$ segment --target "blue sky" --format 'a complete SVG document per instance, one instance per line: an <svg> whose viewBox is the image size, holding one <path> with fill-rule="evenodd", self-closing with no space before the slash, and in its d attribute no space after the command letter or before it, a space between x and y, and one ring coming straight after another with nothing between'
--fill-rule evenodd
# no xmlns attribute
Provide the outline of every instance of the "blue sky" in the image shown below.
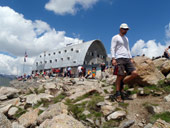
<svg viewBox="0 0 170 128"><path fill-rule="evenodd" d="M45 33L54 29L56 32L63 32L62 36L74 39L77 38L77 39L87 41L95 39L100 39L103 43L105 47L108 54L110 54L110 45L112 36L119 33L119 28L120 24L124 22L128 24L131 29L130 30L127 35L129 39L130 43L130 47L133 55L141 54L145 53L148 57L157 56L161 54L166 46L170 44L170 31L169 27L170 19L170 0L84 0L85 2L82 0L0 0L0 5L2 8L7 7L12 10L18 14L23 16L22 19L27 21L31 21L34 26L35 21L38 20L44 22L45 24L41 33L36 35L36 39L40 37ZM11 43L7 42L6 45L2 44L2 48L0 49L0 53L7 55L12 55L20 57L24 54L24 49L28 49L31 53L31 48L28 44L20 48L23 50L17 50L6 48L5 47L9 46L10 48ZM52 6L47 7L48 3L52 2L52 1L56 3L60 2L61 6L57 6L57 5L52 8ZM32 56L33 57L43 51L35 49ZM26 44L23 39L21 43ZM4 39L1 40L0 36L0 41L7 41ZM44 42L43 39L41 39L42 43ZM20 33L17 37L21 36ZM54 44L50 48L55 46ZM65 8L62 12L60 11ZM0 30L0 35L2 33Z"/></svg>

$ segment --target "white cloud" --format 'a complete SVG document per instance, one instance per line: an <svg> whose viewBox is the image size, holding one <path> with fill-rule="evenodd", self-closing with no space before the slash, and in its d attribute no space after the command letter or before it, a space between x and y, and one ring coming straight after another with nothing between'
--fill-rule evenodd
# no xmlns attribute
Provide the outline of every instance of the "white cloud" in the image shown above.
<svg viewBox="0 0 170 128"><path fill-rule="evenodd" d="M22 67L23 59L24 54L26 49L28 56L28 58L33 57L39 54L44 51L50 50L55 48L59 48L65 46L69 43L77 44L83 42L77 38L72 38L65 36L65 31L57 31L53 28L50 27L47 23L40 20L33 21L26 19L25 19L23 15L16 12L12 9L8 7L4 7L0 6L0 42L1 46L0 48L0 52L5 52L17 57L16 59L6 55L0 55L0 73L11 74L16 74L17 72L15 63L18 63L19 67ZM29 69L29 64L27 63L26 66ZM30 65L32 65L33 61L30 62L32 62ZM22 72L22 70L19 71Z"/></svg>
<svg viewBox="0 0 170 128"><path fill-rule="evenodd" d="M0 40L1 44L0 51L3 51L11 53L16 56L23 56L23 55L26 49L27 50L29 54L29 56L33 56L38 54L41 52L46 51L53 48L64 46L71 41L73 42L71 43L80 43L81 41L77 39L70 38L65 36L65 32L63 31L57 31L49 26L47 23L39 20L33 21L25 19L23 15L16 12L10 8L8 7L1 7L0 5Z"/></svg>
<svg viewBox="0 0 170 128"><path fill-rule="evenodd" d="M25 64L24 63L24 58L22 57L13 58L13 57L7 55L1 54L0 55L0 70L1 74L17 75L21 75L24 73L22 72L29 74L30 74L32 69L32 65L35 59L36 58L27 58Z"/></svg>
<svg viewBox="0 0 170 128"><path fill-rule="evenodd" d="M167 44L163 45L162 44L157 42L154 40L150 40L146 42L143 40L138 40L133 46L131 50L132 55L134 56L138 55L142 55L145 54L146 56L151 58L154 57L162 56L165 50L169 45L170 47L170 22L169 24L165 26L165 32L167 40L164 42Z"/></svg>
<svg viewBox="0 0 170 128"><path fill-rule="evenodd" d="M158 43L154 40L150 40L146 42L142 40L138 40L134 45L131 50L132 55L134 56L146 54L144 55L151 58L154 57L162 56L166 47L167 46L162 45L159 43Z"/></svg>
<svg viewBox="0 0 170 128"><path fill-rule="evenodd" d="M165 26L165 31L167 39L168 38L170 38L170 22L169 24Z"/></svg>
<svg viewBox="0 0 170 128"><path fill-rule="evenodd" d="M52 11L53 11L57 14L61 15L70 14L76 14L76 13L80 8L81 6L83 9L87 9L93 6L98 0L50 0L45 6L46 9Z"/></svg>

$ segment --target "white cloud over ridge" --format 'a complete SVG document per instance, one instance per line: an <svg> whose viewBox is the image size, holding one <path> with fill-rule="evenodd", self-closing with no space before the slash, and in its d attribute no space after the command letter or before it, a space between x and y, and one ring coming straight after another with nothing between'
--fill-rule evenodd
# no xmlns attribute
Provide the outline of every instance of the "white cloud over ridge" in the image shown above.
<svg viewBox="0 0 170 128"><path fill-rule="evenodd" d="M163 45L162 44L157 42L154 40L150 40L146 42L145 41L141 39L136 42L133 46L131 50L132 55L135 56L139 55L140 56L144 54L146 54L144 55L151 58L154 57L162 56L165 50L165 47L166 49L169 45L170 47L170 22L169 24L165 26L165 35L167 39L165 42L167 44Z"/></svg>
<svg viewBox="0 0 170 128"><path fill-rule="evenodd" d="M143 40L138 40L134 45L131 50L132 55L135 56L140 55L140 56L144 54L146 54L144 55L151 58L154 57L162 56L164 51L166 47L167 46L162 45L159 43L158 43L154 40L150 40L146 42Z"/></svg>
<svg viewBox="0 0 170 128"><path fill-rule="evenodd" d="M17 57L18 58L14 58L10 56L4 55L0 53L0 73L7 74L16 74L18 71L18 74L22 73L22 68L17 68L17 66L22 67L24 53L27 51L28 57L26 65L27 69L31 69L30 65L33 65L34 56L36 56L44 51L46 51L56 48L54 49L59 48L65 46L70 43L77 44L83 42L77 38L72 38L65 36L66 31L57 31L53 28L50 27L46 22L39 20L33 21L26 19L25 19L23 15L16 12L12 9L8 7L4 7L0 6L0 47L0 52L5 52Z"/></svg>
<svg viewBox="0 0 170 128"><path fill-rule="evenodd" d="M77 11L80 10L81 6L83 9L87 9L90 8L98 1L100 0L50 0L45 6L46 9L52 11L53 11L57 14L62 15L68 14L72 14L72 15L76 14Z"/></svg>

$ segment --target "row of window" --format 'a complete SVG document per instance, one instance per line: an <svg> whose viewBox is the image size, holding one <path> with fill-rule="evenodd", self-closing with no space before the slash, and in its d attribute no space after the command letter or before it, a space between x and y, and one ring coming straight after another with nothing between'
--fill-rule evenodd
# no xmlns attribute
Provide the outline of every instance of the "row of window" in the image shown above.
<svg viewBox="0 0 170 128"><path fill-rule="evenodd" d="M49 62L50 63L53 63L53 60L49 60ZM59 60L55 59L54 62L57 62ZM41 62L40 60L40 65L43 64L42 60ZM67 60L70 60L70 57L67 57ZM47 61L46 61L43 62L46 64L48 63ZM38 66L38 62L36 62L36 66ZM61 58L61 62L62 61L65 59ZM73 61L73 63L76 63L76 61Z"/></svg>
<svg viewBox="0 0 170 128"><path fill-rule="evenodd" d="M87 61L84 61L84 64L88 64ZM36 66L40 65L39 64L38 62L36 62ZM96 63L91 62L91 66L92 65ZM42 61L40 61L40 64L41 66L42 65ZM49 63L52 63L52 60L50 60ZM46 65L47 63L47 61L43 61L45 62ZM57 62L57 59L55 59L55 62ZM76 63L76 61L73 61L73 63Z"/></svg>
<svg viewBox="0 0 170 128"><path fill-rule="evenodd" d="M100 58L104 59L105 57L105 56L97 54L97 57ZM87 55L94 56L94 53L92 52L87 52Z"/></svg>
<svg viewBox="0 0 170 128"><path fill-rule="evenodd" d="M48 56L51 56L52 54L50 53L48 53ZM77 53L79 53L79 50L74 51ZM58 51L58 54L61 54L61 51ZM56 52L53 52L53 54L54 55L56 55ZM75 49L71 48L71 52L72 51ZM68 50L64 50L65 54L67 51ZM46 56L46 53L44 53L44 56ZM43 55L40 55L40 59L42 56Z"/></svg>

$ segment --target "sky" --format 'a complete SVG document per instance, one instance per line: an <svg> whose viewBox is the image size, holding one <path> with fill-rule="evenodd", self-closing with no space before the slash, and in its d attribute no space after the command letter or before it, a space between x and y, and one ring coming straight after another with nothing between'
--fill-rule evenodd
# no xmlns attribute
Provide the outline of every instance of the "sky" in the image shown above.
<svg viewBox="0 0 170 128"><path fill-rule="evenodd" d="M101 40L104 45L108 55L110 54L110 50L111 40L113 36L119 33L119 28L121 23L127 23L130 28L126 36L128 37L132 56L145 54L149 58L160 56L162 55L166 47L170 45L170 0L0 0L0 74L5 74L20 75L24 72L28 73L32 70L32 66L36 57L42 52L66 46L69 43L77 44L83 41L88 41L97 39ZM24 63L25 50L28 54L27 61Z"/></svg>

